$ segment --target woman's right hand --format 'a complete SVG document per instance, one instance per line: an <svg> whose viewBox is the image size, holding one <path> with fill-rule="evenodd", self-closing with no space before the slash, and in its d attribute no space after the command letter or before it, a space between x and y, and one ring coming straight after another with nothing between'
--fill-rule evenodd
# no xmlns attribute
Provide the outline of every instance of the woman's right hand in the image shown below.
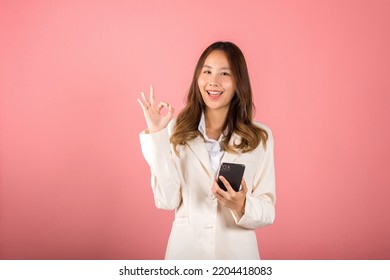
<svg viewBox="0 0 390 280"><path fill-rule="evenodd" d="M137 99L141 106L143 110L149 133L157 132L165 128L173 117L174 109L172 106L165 102L160 102L156 107L155 102L153 88L154 87L150 86L150 97L148 101L143 91L142 93L141 91L142 99ZM162 115L161 110L165 107L168 111L166 115Z"/></svg>

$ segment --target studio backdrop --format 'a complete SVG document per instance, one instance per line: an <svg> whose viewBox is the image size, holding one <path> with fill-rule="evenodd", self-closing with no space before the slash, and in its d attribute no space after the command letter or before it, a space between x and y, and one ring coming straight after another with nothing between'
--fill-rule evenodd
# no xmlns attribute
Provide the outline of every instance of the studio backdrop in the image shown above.
<svg viewBox="0 0 390 280"><path fill-rule="evenodd" d="M172 103L178 113L183 107L197 60L204 48L218 40L232 41L242 49L247 60L254 96L256 119L271 127L275 140L276 191L277 195L275 224L256 230L262 259L390 259L390 174L389 170L390 116L390 35L389 1L318 0L274 1L222 1L218 0L178 1L110 1L106 0L28 1L0 0L0 259L163 259L174 213L156 209L150 185L150 169L141 155L139 134L146 126L142 111L136 100L153 83L157 100Z"/></svg>

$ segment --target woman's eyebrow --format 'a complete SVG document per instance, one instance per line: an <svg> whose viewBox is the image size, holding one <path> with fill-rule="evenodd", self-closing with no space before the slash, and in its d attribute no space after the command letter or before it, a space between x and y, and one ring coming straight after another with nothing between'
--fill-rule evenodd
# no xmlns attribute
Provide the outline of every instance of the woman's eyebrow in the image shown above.
<svg viewBox="0 0 390 280"><path fill-rule="evenodd" d="M205 68L213 69L214 68L208 65L203 65L204 69ZM228 67L224 67L220 68L220 70L230 70L230 68Z"/></svg>

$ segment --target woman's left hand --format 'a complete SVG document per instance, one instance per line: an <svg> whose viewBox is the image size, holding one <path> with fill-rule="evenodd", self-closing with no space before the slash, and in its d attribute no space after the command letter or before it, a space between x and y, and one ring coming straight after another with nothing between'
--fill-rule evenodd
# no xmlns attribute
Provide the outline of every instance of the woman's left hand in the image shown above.
<svg viewBox="0 0 390 280"><path fill-rule="evenodd" d="M215 180L212 188L212 192L221 204L231 209L236 211L241 214L244 214L245 208L246 194L248 190L244 178L241 183L242 188L238 192L234 191L227 180L222 176L219 177L225 186L227 191L222 190L219 186L216 180Z"/></svg>

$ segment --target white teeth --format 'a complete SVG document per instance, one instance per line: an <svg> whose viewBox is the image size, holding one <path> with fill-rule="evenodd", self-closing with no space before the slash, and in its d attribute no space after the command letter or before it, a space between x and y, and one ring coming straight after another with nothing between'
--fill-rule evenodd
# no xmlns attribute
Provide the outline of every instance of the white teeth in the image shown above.
<svg viewBox="0 0 390 280"><path fill-rule="evenodd" d="M208 91L207 90L208 94L213 95L219 95L223 93L220 91Z"/></svg>

